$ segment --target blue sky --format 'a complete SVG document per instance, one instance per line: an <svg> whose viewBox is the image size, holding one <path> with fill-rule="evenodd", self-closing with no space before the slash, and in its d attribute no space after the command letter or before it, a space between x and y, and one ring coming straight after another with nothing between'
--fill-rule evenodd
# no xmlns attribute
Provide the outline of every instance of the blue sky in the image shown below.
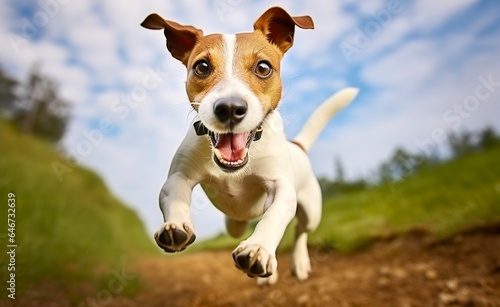
<svg viewBox="0 0 500 307"><path fill-rule="evenodd" d="M139 25L149 13L156 12L166 18L201 28L206 33L230 33L251 31L253 22L270 6L281 5L292 15L310 15L315 23L315 30L296 30L295 44L285 56L282 66L284 93L280 108L289 138L294 135L317 105L334 92L346 86L357 86L362 90L356 101L334 119L309 153L317 176L333 176L335 156L341 159L349 178L372 175L378 164L389 156L398 145L413 151L428 151L444 147L442 135L452 130L478 129L490 124L500 131L500 57L500 2L467 0L447 1L402 0L286 1L215 0L205 1L129 1L107 0L71 1L65 0L19 1L9 0L0 3L1 40L0 63L7 72L22 79L36 61L42 63L42 71L60 82L62 95L73 103L73 119L62 145L82 164L92 168L102 175L114 193L139 212L151 234L162 222L157 202L159 190L165 179L172 157L195 116L189 107L184 89L185 69L167 53L162 32L143 29ZM199 238L211 235L223 230L223 219L197 188L193 198L193 217ZM62 183L71 173L62 174Z"/></svg>

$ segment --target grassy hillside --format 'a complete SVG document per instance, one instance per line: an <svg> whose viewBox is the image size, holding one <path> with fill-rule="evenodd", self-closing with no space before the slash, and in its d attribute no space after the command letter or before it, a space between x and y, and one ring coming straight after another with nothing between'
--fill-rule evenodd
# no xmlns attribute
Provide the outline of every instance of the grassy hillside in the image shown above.
<svg viewBox="0 0 500 307"><path fill-rule="evenodd" d="M375 238L407 233L415 230L427 232L439 239L447 238L457 232L487 224L500 222L500 147L486 152L471 154L445 164L425 169L400 182L380 186L331 198L324 199L323 218L319 227L310 237L310 244L330 247L342 251L349 251L359 248ZM212 248L234 248L240 241L229 238L226 234L200 244L195 249ZM292 240L291 224L282 243L282 248L290 248Z"/></svg>
<svg viewBox="0 0 500 307"><path fill-rule="evenodd" d="M425 169L404 181L341 197L327 200L324 207L324 218L322 224L312 237L313 241L332 245L341 250L351 250L375 237L381 237L417 230L428 232L438 238L446 238L457 232L491 223L500 222L500 148L486 152L472 154L436 167Z"/></svg>
<svg viewBox="0 0 500 307"><path fill-rule="evenodd" d="M75 280L99 279L100 272L141 255L156 253L156 249L146 233L143 225L134 211L126 207L110 194L103 182L95 173L80 167L74 167L71 172L66 173L60 182L52 167L54 162L68 164L51 145L26 135L20 135L0 119L0 210L2 218L0 222L0 237L3 250L7 244L7 201L9 193L14 193L16 201L16 274L17 288L21 291L27 283L50 279L70 284ZM7 254L3 251L0 255L0 264L8 263ZM0 276L7 276L6 267L2 264Z"/></svg>

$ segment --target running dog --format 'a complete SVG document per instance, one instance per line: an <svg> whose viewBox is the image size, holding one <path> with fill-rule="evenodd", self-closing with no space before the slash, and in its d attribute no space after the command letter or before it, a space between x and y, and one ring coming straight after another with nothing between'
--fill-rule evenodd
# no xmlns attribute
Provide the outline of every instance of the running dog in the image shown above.
<svg viewBox="0 0 500 307"><path fill-rule="evenodd" d="M354 88L347 88L330 97L314 112L298 135L291 141L286 141L282 120L277 110L282 94L282 84L280 76L280 63L283 56L294 44L294 28L313 29L313 20L308 16L292 17L281 7L272 7L262 14L253 25L254 31L249 33L204 35L202 30L165 19L156 14L149 15L141 25L149 29L164 30L168 52L187 67L186 92L192 107L197 113L198 119L187 133L173 159L166 182L161 189L159 200L165 222L154 236L158 245L167 252L179 252L195 241L194 229L190 216L190 200L193 187L199 183L213 204L226 215L227 232L234 237L242 237L250 220L261 218L252 234L240 243L232 253L236 267L251 277L257 278L257 284L274 284L277 280L276 250L288 224L296 216L298 220L292 256L292 272L300 280L307 279L311 269L307 246L307 235L320 223L322 203L321 190L306 153L333 115L352 101L359 92Z"/></svg>

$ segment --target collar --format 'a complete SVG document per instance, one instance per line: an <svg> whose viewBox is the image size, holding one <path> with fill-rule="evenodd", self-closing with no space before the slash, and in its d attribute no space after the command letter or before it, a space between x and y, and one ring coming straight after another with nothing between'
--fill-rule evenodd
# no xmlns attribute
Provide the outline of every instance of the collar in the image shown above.
<svg viewBox="0 0 500 307"><path fill-rule="evenodd" d="M198 136L205 135L209 135L212 133L206 126L205 127L201 121L195 121L193 125L196 133ZM261 126L256 130L256 131L254 135L253 141L258 141L262 136L263 130Z"/></svg>

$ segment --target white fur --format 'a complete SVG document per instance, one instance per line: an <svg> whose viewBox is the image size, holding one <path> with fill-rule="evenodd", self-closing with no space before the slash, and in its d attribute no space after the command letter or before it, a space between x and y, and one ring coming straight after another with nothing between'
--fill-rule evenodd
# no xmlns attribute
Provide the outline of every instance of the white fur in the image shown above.
<svg viewBox="0 0 500 307"><path fill-rule="evenodd" d="M233 73L234 60L234 56L236 51L236 35L234 34L224 34L222 35L224 46L225 70L226 78L229 79L232 77Z"/></svg>

